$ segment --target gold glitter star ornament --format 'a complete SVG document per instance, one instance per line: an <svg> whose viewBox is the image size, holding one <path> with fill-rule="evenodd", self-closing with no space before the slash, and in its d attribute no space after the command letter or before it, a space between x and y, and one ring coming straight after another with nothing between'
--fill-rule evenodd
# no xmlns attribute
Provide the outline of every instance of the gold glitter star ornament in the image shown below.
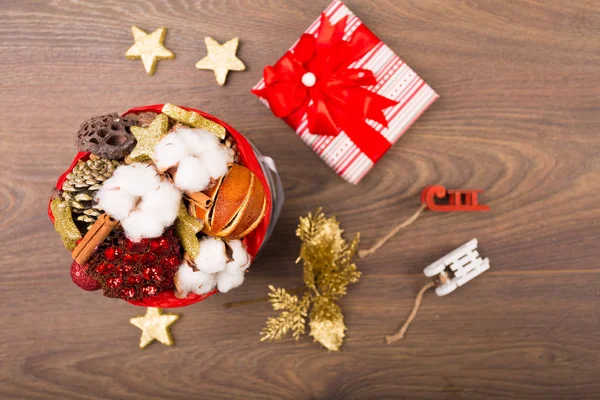
<svg viewBox="0 0 600 400"><path fill-rule="evenodd" d="M163 344L169 346L173 345L174 341L170 332L169 328L173 323L179 319L179 314L163 314L162 310L158 308L148 307L145 315L140 317L135 317L130 319L130 323L142 330L139 346L142 350L155 340L157 340Z"/></svg>
<svg viewBox="0 0 600 400"><path fill-rule="evenodd" d="M131 131L137 142L136 146L128 156L128 160L134 162L141 162L151 160L156 146L160 140L168 131L168 127L169 121L167 115L163 114L158 114L150 125L144 128L135 126L130 127Z"/></svg>
<svg viewBox="0 0 600 400"><path fill-rule="evenodd" d="M166 34L166 28L159 28L150 34L147 33L138 27L136 26L132 26L132 32L135 42L127 51L125 55L127 59L134 60L141 59L145 69L149 76L153 76L156 66L158 60L167 59L174 59L175 55L170 51L164 47L164 41Z"/></svg>
<svg viewBox="0 0 600 400"><path fill-rule="evenodd" d="M210 37L205 37L205 46L207 47L208 55L196 63L195 68L209 70L213 70L218 84L222 86L225 84L227 75L229 71L241 71L245 70L245 64L235 55L239 44L239 38L236 37L228 41L222 45Z"/></svg>

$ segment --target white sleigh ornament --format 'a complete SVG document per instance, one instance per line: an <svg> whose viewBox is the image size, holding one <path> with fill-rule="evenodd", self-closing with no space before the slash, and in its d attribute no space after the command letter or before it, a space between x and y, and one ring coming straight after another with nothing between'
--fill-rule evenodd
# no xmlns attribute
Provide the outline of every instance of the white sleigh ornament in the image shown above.
<svg viewBox="0 0 600 400"><path fill-rule="evenodd" d="M399 331L392 335L386 336L386 341L389 345L400 339L403 339L408 328L415 317L421 304L424 293L429 289L434 288L437 296L444 296L454 291L458 288L489 269L490 265L488 258L482 259L477 251L478 239L473 239L428 266L424 270L424 275L433 280L423 286L416 297L414 307L407 319Z"/></svg>
<svg viewBox="0 0 600 400"><path fill-rule="evenodd" d="M478 243L477 239L473 239L460 247L426 267L423 272L427 277L436 279L437 285L435 291L437 296L444 296L452 292L489 269L490 265L488 258L482 259L479 254L477 247Z"/></svg>

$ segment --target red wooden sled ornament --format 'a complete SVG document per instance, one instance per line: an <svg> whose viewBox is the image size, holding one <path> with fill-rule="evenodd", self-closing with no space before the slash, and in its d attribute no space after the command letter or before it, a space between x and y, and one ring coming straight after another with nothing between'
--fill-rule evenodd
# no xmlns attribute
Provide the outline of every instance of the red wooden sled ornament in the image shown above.
<svg viewBox="0 0 600 400"><path fill-rule="evenodd" d="M461 189L447 190L444 186L438 185L425 187L421 194L421 203L427 206L427 209L436 212L448 212L461 211L465 212L476 211L490 211L489 206L478 203L478 194L484 191L480 189Z"/></svg>

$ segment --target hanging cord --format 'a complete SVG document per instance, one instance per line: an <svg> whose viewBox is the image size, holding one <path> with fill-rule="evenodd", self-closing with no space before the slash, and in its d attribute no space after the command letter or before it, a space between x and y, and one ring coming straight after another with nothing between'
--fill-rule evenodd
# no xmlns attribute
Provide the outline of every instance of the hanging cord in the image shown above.
<svg viewBox="0 0 600 400"><path fill-rule="evenodd" d="M416 316L419 308L421 304L424 293L428 290L437 286L434 282L429 282L422 287L417 296L415 300L415 304L412 310L407 319L398 332L393 335L386 336L386 343L391 344L403 338L409 326Z"/></svg>
<svg viewBox="0 0 600 400"><path fill-rule="evenodd" d="M358 253L359 257L362 258L372 255L374 253L380 248L391 238L395 235L401 230L409 226L416 221L422 212L427 208L427 204L422 204L420 208L409 218L396 227L385 236L379 240L370 248L366 250L360 250Z"/></svg>

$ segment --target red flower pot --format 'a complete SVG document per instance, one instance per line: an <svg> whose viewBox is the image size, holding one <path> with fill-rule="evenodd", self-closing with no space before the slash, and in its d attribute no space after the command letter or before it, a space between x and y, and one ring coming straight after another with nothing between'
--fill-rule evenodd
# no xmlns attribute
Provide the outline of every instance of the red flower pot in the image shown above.
<svg viewBox="0 0 600 400"><path fill-rule="evenodd" d="M229 125L215 117L202 111L182 106L183 109L196 112L208 119L223 125L235 139L242 164L251 170L260 180L265 190L267 204L264 218L255 230L243 239L248 252L252 258L256 256L267 236L268 228L271 222L273 205L272 200L271 186L266 178L260 163L252 146L243 135ZM184 299L176 298L173 291L165 291L153 296L141 300L129 301L129 303L140 306L165 308L184 307L199 302L216 293L216 290L203 295L198 295L191 293ZM56 188L61 189L66 177L72 170L79 160L88 160L90 153L80 151L75 157L69 168L57 179ZM162 104L133 108L122 115L149 111L160 113L162 108ZM49 204L48 213L50 219L54 224L54 219Z"/></svg>

